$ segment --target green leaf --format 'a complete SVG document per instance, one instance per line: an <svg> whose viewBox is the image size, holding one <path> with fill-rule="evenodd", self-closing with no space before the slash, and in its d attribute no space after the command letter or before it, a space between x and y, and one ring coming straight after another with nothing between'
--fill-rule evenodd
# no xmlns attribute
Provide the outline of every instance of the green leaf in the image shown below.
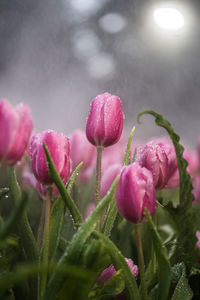
<svg viewBox="0 0 200 300"><path fill-rule="evenodd" d="M59 244L62 230L63 226L64 218L66 210L66 207L62 197L58 197L54 203L52 207L50 221L50 259L54 259L56 254L57 249ZM71 190L77 175L83 163L81 162L76 168L73 172L69 179L67 183L66 188L69 194L71 193Z"/></svg>
<svg viewBox="0 0 200 300"><path fill-rule="evenodd" d="M77 176L83 164L83 162L80 162L73 172L69 179L67 183L67 186L66 187L69 194L71 193L71 190Z"/></svg>
<svg viewBox="0 0 200 300"><path fill-rule="evenodd" d="M43 145L46 156L49 169L49 174L52 179L56 185L65 203L71 214L73 219L76 226L79 226L82 220L82 217L76 205L65 187L63 182L58 173L51 157L46 145L43 142Z"/></svg>
<svg viewBox="0 0 200 300"><path fill-rule="evenodd" d="M133 127L129 136L129 137L126 149L124 158L123 165L129 165L130 163L130 152L131 144L133 136L135 129L135 127Z"/></svg>
<svg viewBox="0 0 200 300"><path fill-rule="evenodd" d="M28 260L31 261L38 262L38 253L35 239L27 217L26 211L24 211L17 225L18 229L18 233L21 238L23 246L27 256ZM14 201L15 205L19 205L21 202L21 191L16 178L14 167L9 167L10 183L10 187L11 195Z"/></svg>
<svg viewBox="0 0 200 300"><path fill-rule="evenodd" d="M21 216L24 214L24 210L27 203L27 198L25 198L21 200L19 204L18 203L10 217L6 223L5 222L2 228L1 226L0 233L0 238L1 240L6 238L11 232L13 229L17 224L20 220Z"/></svg>
<svg viewBox="0 0 200 300"><path fill-rule="evenodd" d="M135 147L134 152L132 159L132 163L136 162L135 161L136 156L137 152L137 147L136 149Z"/></svg>
<svg viewBox="0 0 200 300"><path fill-rule="evenodd" d="M118 178L116 178L113 183L109 191L106 195L101 201L98 205L79 228L77 232L74 235L71 242L67 248L65 252L59 261L59 265L65 264L66 262L74 264L78 263L85 243L94 230L96 225L103 210L110 202L113 196L118 182ZM55 299L57 293L63 285L66 279L66 278L59 276L59 274L54 273L51 277L48 284L46 293L45 294L44 299Z"/></svg>
<svg viewBox="0 0 200 300"><path fill-rule="evenodd" d="M153 239L153 243L158 263L159 271L158 277L159 281L159 295L158 299L160 300L164 300L168 299L168 295L171 279L171 275L172 273L170 263L168 258L167 251L160 237L154 224L153 223L152 219L149 214L147 209L145 209L146 218L147 218L149 226L150 227Z"/></svg>
<svg viewBox="0 0 200 300"><path fill-rule="evenodd" d="M50 259L54 260L59 242L63 225L64 218L65 212L65 204L62 198L60 197L58 198L57 198L52 207L50 219Z"/></svg>
<svg viewBox="0 0 200 300"><path fill-rule="evenodd" d="M187 172L187 163L183 156L184 147L179 143L180 137L175 133L173 128L170 123L159 114L151 110L147 110L138 114L138 123L142 114L152 114L155 118L155 123L159 126L165 128L169 135L174 145L176 153L178 165L180 182L179 204L175 209L169 204L168 209L173 216L176 223L178 229L178 233L177 246L175 253L175 261L184 261L188 269L190 269L197 258L195 248L196 241L195 234L195 214L193 209L192 204L194 197L192 193L193 188L190 176Z"/></svg>
<svg viewBox="0 0 200 300"><path fill-rule="evenodd" d="M186 272L184 263L180 263L173 266L173 270L172 268L174 274L173 274L175 278L178 282L175 288L173 295L171 299L174 300L188 300L192 299L193 295L193 293L188 283L188 279L186 277Z"/></svg>
<svg viewBox="0 0 200 300"><path fill-rule="evenodd" d="M112 259L113 263L114 266L116 270L122 269L123 271L124 279L127 290L127 294L128 300L139 300L140 298L138 287L135 279L128 265L121 252L120 251L110 239L103 234L99 232L95 231L94 235L103 241Z"/></svg>
<svg viewBox="0 0 200 300"><path fill-rule="evenodd" d="M109 236L113 227L118 211L117 210L115 201L115 197L113 195L113 198L110 203L110 205L108 209L108 211L105 215L103 222L102 229L101 231L107 236Z"/></svg>
<svg viewBox="0 0 200 300"><path fill-rule="evenodd" d="M83 255L83 265L90 269L96 270L98 267L98 260L101 259L101 261L104 255L105 257L105 250L103 242L98 239L99 240L91 238L90 238L86 244L85 243L85 247Z"/></svg>

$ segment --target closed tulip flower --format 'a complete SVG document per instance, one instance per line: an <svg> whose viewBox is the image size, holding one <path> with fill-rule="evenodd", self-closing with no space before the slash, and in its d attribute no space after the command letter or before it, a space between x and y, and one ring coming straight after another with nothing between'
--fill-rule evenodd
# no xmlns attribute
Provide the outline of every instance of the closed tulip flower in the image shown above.
<svg viewBox="0 0 200 300"><path fill-rule="evenodd" d="M151 216L154 213L156 206L155 189L152 174L149 170L144 167L142 167L136 162L128 166L124 166L122 169L119 180L116 192L116 204L119 211L121 215L129 221L133 223L138 223L143 221L145 214L144 209L147 208Z"/></svg>
<svg viewBox="0 0 200 300"><path fill-rule="evenodd" d="M45 143L51 156L57 170L64 183L68 180L70 173L70 163L69 150L70 152L69 142L68 138L62 133L58 133L52 130L47 130L33 136L31 142L31 161L33 172L35 176L38 181L45 185L51 185L53 182L49 175L47 162L45 153L43 147L43 143Z"/></svg>
<svg viewBox="0 0 200 300"><path fill-rule="evenodd" d="M124 116L122 110L122 104L118 96L112 95L108 93L103 94L99 95L95 98L94 98L92 102L91 107L87 121L86 130L86 134L88 139L93 145L98 146L107 147L117 143L120 138L122 132L123 126L123 122Z"/></svg>
<svg viewBox="0 0 200 300"><path fill-rule="evenodd" d="M158 144L152 141L152 142L147 143L145 146L140 148L137 154L136 159L136 160L141 166L146 168L152 172L155 188L160 189L164 188L168 181L169 176L168 169L168 160L166 152L165 152L163 147L162 147Z"/></svg>
<svg viewBox="0 0 200 300"><path fill-rule="evenodd" d="M27 146L33 126L31 117L29 107L21 103L15 108L12 107L10 103L6 100L2 100L0 103L0 165L13 165L17 163L23 156Z"/></svg>
<svg viewBox="0 0 200 300"><path fill-rule="evenodd" d="M101 285L104 285L106 282L107 281L116 273L115 267L112 265L111 265L103 271L98 279L98 283ZM136 279L137 279L138 273L138 266L134 264L134 262L129 258L125 258L126 261L131 271L131 272L135 278Z"/></svg>
<svg viewBox="0 0 200 300"><path fill-rule="evenodd" d="M179 183L179 173L177 161L176 152L173 144L169 138L167 137L162 137L160 138L154 139L154 143L155 141L165 152L167 156L168 160L168 180L166 185L165 188L166 189L178 187Z"/></svg>

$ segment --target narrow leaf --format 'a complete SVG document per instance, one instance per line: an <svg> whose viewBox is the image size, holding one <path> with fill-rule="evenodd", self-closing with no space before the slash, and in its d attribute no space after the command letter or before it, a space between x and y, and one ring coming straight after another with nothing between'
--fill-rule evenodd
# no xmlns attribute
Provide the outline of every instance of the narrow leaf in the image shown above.
<svg viewBox="0 0 200 300"><path fill-rule="evenodd" d="M56 185L65 203L71 214L74 221L75 225L79 226L82 220L81 214L80 213L76 205L69 194L65 187L63 182L58 173L52 159L48 150L45 144L43 142L43 145L47 160L49 168L49 174L52 179Z"/></svg>
<svg viewBox="0 0 200 300"><path fill-rule="evenodd" d="M66 187L69 194L71 193L71 190L77 176L83 164L83 162L80 162L73 172L68 181Z"/></svg>
<svg viewBox="0 0 200 300"><path fill-rule="evenodd" d="M160 300L164 300L168 299L168 295L171 279L171 268L167 253L167 251L160 237L154 224L153 223L152 219L149 214L147 209L145 209L145 212L152 235L153 239L153 243L158 263L159 271L159 275L158 273L159 279L159 295L158 299Z"/></svg>
<svg viewBox="0 0 200 300"><path fill-rule="evenodd" d="M107 214L105 216L102 227L102 233L103 233L107 236L109 236L111 233L111 231L113 227L117 214L118 211L117 210L115 201L115 197L113 195L113 199L111 200L109 208Z"/></svg>
<svg viewBox="0 0 200 300"><path fill-rule="evenodd" d="M126 149L124 158L123 165L129 165L130 163L130 156L131 144L133 136L135 129L135 127L133 127L129 136L129 137Z"/></svg>
<svg viewBox="0 0 200 300"><path fill-rule="evenodd" d="M50 259L52 259L54 260L56 253L57 247L58 247L62 229L64 220L65 210L65 204L62 198L60 197L58 198L57 198L52 207L50 219Z"/></svg>
<svg viewBox="0 0 200 300"><path fill-rule="evenodd" d="M50 221L50 258L54 260L56 253L57 249L60 242L60 239L63 226L64 218L66 210L66 206L62 198L63 197L58 197L54 203L52 207ZM69 179L67 183L66 188L69 194L71 193L71 190L77 175L79 171L83 164L82 161L76 168L73 172Z"/></svg>

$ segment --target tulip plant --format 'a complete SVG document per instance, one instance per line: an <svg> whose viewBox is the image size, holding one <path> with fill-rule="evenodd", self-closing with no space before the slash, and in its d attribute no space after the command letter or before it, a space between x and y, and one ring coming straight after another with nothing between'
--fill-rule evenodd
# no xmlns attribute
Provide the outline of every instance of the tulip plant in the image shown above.
<svg viewBox="0 0 200 300"><path fill-rule="evenodd" d="M186 149L180 144L180 139L169 122L161 115L151 110L141 112L138 116L138 124L144 114L151 114L155 119L155 123L165 129L168 136L156 138L150 137L146 144L133 139L135 126L132 130L127 143L122 136L124 117L121 100L115 95L105 93L98 96L92 101L85 132L77 129L68 137L51 129L31 134L33 125L29 108L22 103L15 108L6 100L0 101L0 257L0 300L22 299L33 300L107 300L111 299L146 300L181 300L200 299L200 148L200 142L197 151Z"/></svg>

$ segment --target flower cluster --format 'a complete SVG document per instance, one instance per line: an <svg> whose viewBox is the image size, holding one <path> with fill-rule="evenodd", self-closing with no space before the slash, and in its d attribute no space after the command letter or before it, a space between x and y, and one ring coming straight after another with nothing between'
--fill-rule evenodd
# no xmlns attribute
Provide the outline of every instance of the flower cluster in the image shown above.
<svg viewBox="0 0 200 300"><path fill-rule="evenodd" d="M14 212L6 223L0 217L0 251L2 258L2 269L0 275L3 281L2 271L9 279L0 285L0 298L7 299L9 293L27 297L27 299L85 299L108 299L108 294L114 299L139 299L175 299L181 284L190 297L192 293L186 276L190 273L190 279L200 274L198 260L200 245L200 230L198 218L200 198L200 139L196 151L187 148L183 151L175 133L170 129L173 142L167 137L154 138L144 143L140 141L132 141L132 132L127 145L123 132L124 115L120 98L109 93L105 93L96 96L92 101L85 130L76 129L68 136L50 129L32 133L33 123L28 105L20 104L14 108L5 98L0 103L0 166L9 167L10 189L0 189L0 198L9 192L13 201ZM37 215L30 225L25 207L30 186L38 192L39 206L36 211ZM38 267L29 273L32 277L25 281L26 289L20 294L23 288L19 281L25 276L14 266L18 260L34 264ZM22 189L18 185L14 171L15 164L19 178ZM151 217L156 213L158 224L154 224ZM19 279L13 275L15 271L20 273ZM198 297L200 291L195 291L194 295ZM35 213L31 207L30 216ZM177 197L180 188L180 198ZM137 281L139 276L140 288ZM157 208L159 201L161 208ZM147 244L144 248L141 243ZM37 276L37 280L31 278ZM189 237L189 242L185 237ZM175 282L177 286L174 290Z"/></svg>

